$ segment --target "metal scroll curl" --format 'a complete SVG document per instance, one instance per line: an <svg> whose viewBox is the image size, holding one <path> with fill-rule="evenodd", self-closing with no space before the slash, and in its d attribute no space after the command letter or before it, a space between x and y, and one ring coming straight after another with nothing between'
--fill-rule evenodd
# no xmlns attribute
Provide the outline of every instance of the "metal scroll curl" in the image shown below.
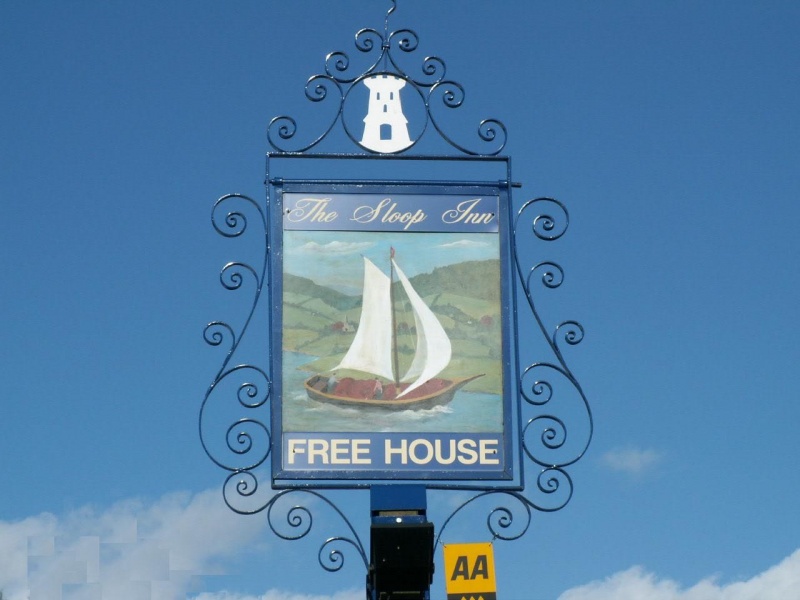
<svg viewBox="0 0 800 600"><path fill-rule="evenodd" d="M320 547L318 557L320 565L329 572L339 571L344 565L347 548L353 548L361 558L365 568L368 567L367 554L358 534L350 521L334 502L324 495L312 490L295 489L282 491L275 495L268 507L268 522L271 529L277 536L287 540L296 540L307 536L312 530L314 519L312 509L308 505L309 502L315 509L319 506L325 509L328 513L332 512L347 529L347 535L327 538ZM309 501L306 505L292 504L289 500L297 496L304 497ZM282 522L275 514L284 515L284 522ZM330 519L324 522L330 523Z"/></svg>
<svg viewBox="0 0 800 600"><path fill-rule="evenodd" d="M435 541L435 547L440 544L444 533L453 520L468 508L483 509L488 501L489 512L486 518L486 526L493 539L499 539L509 541L521 538L528 530L532 521L532 512L533 506L526 497L516 491L484 491L473 496L457 507L443 522Z"/></svg>
<svg viewBox="0 0 800 600"><path fill-rule="evenodd" d="M587 450L593 434L593 419L591 409L582 387L567 364L564 353L565 347L579 345L584 338L584 327L576 320L565 320L554 325L546 323L536 303L537 294L559 288L564 280L564 269L553 261L542 261L525 270L518 250L524 223L528 224L529 230L537 239L548 242L557 240L565 234L569 225L569 213L562 203L552 198L538 198L524 203L516 216L514 227L514 260L523 294L545 342L555 360L534 362L523 369L520 379L521 410L520 435L524 457L554 477L546 479L547 485L543 486L541 475L536 488L545 495L566 484L570 489L567 501L571 496L571 482L565 469L579 460ZM564 415L581 422L573 423L579 435L568 436L570 429Z"/></svg>
<svg viewBox="0 0 800 600"><path fill-rule="evenodd" d="M485 524L492 540L513 541L521 538L526 534L532 524L534 511L543 512L556 512L565 506L571 498L573 489L572 481L568 473L560 467L550 467L541 470L536 479L536 497L510 490L491 490L478 493L462 503L444 520L436 539L435 546L439 545L446 530L453 520L470 508L488 511Z"/></svg>
<svg viewBox="0 0 800 600"><path fill-rule="evenodd" d="M220 320L211 321L204 329L203 338L208 345L225 349L225 354L221 364L202 401L198 422L201 444L208 457L221 468L235 472L256 469L264 463L270 454L271 440L268 415L271 392L271 380L269 374L256 365L245 363L233 365L232 362L250 326L264 288L267 259L267 225L266 216L261 206L251 198L240 194L228 194L217 200L212 209L212 224L216 232L227 239L239 238L251 231L250 220L254 217L262 231L254 233L263 236L263 251L261 261L256 266L240 261L227 262L220 271L220 284L227 291L238 293L251 292L250 305L242 320L236 325Z"/></svg>
<svg viewBox="0 0 800 600"><path fill-rule="evenodd" d="M334 573L344 567L346 554L354 551L367 568L368 562L364 546L351 522L330 498L312 490L286 490L276 493L261 481L272 446L272 433L269 426L272 385L270 374L254 364L233 362L252 323L265 285L268 256L268 224L264 209L254 199L238 194L228 194L216 201L212 210L212 225L217 233L228 239L240 238L249 233L264 238L261 259L253 264L240 261L227 262L220 271L220 285L227 291L237 293L251 292L250 302L238 324L220 320L211 321L204 329L203 336L206 344L225 350L221 366L208 389L202 402L199 419L199 434L204 451L215 464L230 472L223 485L223 500L231 510L241 515L252 515L266 511L268 524L275 535L286 540L300 540L312 533L315 511L320 508L336 515L345 527L345 534L325 538L319 547L318 558L321 568ZM326 517L322 522L327 528L333 521ZM297 497L304 499L304 504L291 503Z"/></svg>
<svg viewBox="0 0 800 600"><path fill-rule="evenodd" d="M335 131L337 123L341 123L343 134L361 150L375 154L400 154L412 148L424 137L430 123L443 141L457 152L472 156L495 156L501 153L506 145L508 133L504 124L496 119L484 119L477 126L474 139L468 143L458 141L446 131L441 110L461 108L465 98L465 90L460 83L446 78L447 68L444 60L436 56L426 56L416 65L408 58L419 49L419 36L415 31L406 28L389 31L389 17L397 9L394 0L386 15L383 32L373 28L363 28L356 33L354 42L359 62L343 51L330 52L326 57L323 71L310 77L305 87L306 98L311 102L329 107L320 132L309 140L299 141L297 120L289 115L277 116L270 121L267 130L267 138L271 147L278 152L304 153L314 149ZM418 111L421 123L416 126L409 144L401 149L381 150L370 147L356 136L357 125L347 125L351 103L357 112L363 100L353 90L361 87L361 83L374 76L389 76L402 80L409 91L407 98L421 107ZM352 121L363 126L363 113Z"/></svg>
<svg viewBox="0 0 800 600"><path fill-rule="evenodd" d="M556 289L562 285L565 273L561 266L551 261L542 261L528 268L522 263L519 244L531 235L540 241L551 242L559 239L568 231L569 213L562 203L552 198L538 198L524 203L516 215L513 229L514 261L521 290L553 360L533 362L521 370L519 385L521 404L519 424L519 440L523 462L523 474L533 478L535 485L528 485L523 492L504 490L491 490L478 493L460 504L445 520L436 540L437 546L450 522L468 508L489 510L486 525L492 539L513 540L521 538L528 530L532 522L534 512L555 512L565 507L572 498L574 485L567 469L581 458L587 450L593 434L593 418L589 404L581 386L567 364L564 354L564 348L580 344L584 338L584 327L572 319L548 325L543 317L536 300L540 293Z"/></svg>
<svg viewBox="0 0 800 600"><path fill-rule="evenodd" d="M276 493L261 490L257 472L248 470L231 473L223 488L223 495L226 503L231 510L243 515L251 515L266 511L268 524L272 532L279 538L289 541L296 541L308 537L314 529L316 512L323 511L327 518L318 520L329 528L334 522L344 526L345 534L325 538L318 549L318 560L321 567L328 572L336 572L344 568L347 554L354 551L362 561L366 570L368 566L367 553L359 535L349 519L336 504L323 494L310 489L288 489ZM336 516L335 521L330 515Z"/></svg>

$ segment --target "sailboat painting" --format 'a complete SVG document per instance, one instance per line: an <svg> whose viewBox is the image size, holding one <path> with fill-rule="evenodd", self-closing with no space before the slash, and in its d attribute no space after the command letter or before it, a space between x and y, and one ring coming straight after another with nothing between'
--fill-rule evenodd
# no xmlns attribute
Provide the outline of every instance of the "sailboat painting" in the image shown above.
<svg viewBox="0 0 800 600"><path fill-rule="evenodd" d="M515 359L513 294L507 190L492 184L328 183L315 181L283 181L272 220L271 357L273 368L273 476L280 481L324 479L329 482L362 479L473 481L477 480L514 480L513 414Z"/></svg>
<svg viewBox="0 0 800 600"><path fill-rule="evenodd" d="M370 379L344 378L339 380L333 375L315 374L304 383L306 391L310 399L344 406L356 406L397 410L413 408L428 408L449 403L460 388L484 374L448 379L437 377L450 364L452 357L452 345L449 337L437 316L419 295L395 260L395 249L390 248L390 275L386 274L367 258L363 256L364 278L360 319L352 342L347 352L332 371L353 370L366 375ZM397 318L395 308L393 280L395 274L407 297L413 316L416 342L412 362L402 376L399 366Z"/></svg>
<svg viewBox="0 0 800 600"><path fill-rule="evenodd" d="M502 385L501 303L498 288L500 269L496 234L476 234L466 244L464 235L445 233L406 234L390 237L378 232L284 231L283 322L283 428L287 431L370 431L377 427L384 431L401 431L410 427L440 431L501 431L503 427Z"/></svg>

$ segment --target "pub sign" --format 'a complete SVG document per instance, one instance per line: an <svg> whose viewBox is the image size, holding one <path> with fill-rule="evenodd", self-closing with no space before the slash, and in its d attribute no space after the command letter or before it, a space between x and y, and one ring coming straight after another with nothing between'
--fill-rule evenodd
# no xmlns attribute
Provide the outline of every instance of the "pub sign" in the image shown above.
<svg viewBox="0 0 800 600"><path fill-rule="evenodd" d="M326 485L357 480L440 480L456 487L472 480L512 480L511 406L516 348L509 236L509 201L507 185L477 183L350 183L282 180L271 188L271 350L274 379L273 432L273 481L276 486L319 481Z"/></svg>

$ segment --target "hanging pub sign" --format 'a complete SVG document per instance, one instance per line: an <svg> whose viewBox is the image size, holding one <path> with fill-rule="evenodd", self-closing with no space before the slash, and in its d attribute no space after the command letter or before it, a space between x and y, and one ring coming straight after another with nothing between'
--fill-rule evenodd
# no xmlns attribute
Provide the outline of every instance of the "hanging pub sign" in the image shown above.
<svg viewBox="0 0 800 600"><path fill-rule="evenodd" d="M508 189L497 184L372 183L356 184L282 180L273 187L271 227L273 411L273 481L309 480L331 485L333 480L442 480L452 484L476 480L507 480L512 478L511 410L515 360Z"/></svg>

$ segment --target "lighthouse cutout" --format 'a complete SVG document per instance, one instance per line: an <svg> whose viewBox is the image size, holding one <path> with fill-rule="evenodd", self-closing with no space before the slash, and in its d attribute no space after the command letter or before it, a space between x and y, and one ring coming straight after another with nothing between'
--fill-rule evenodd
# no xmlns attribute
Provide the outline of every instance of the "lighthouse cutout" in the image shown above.
<svg viewBox="0 0 800 600"><path fill-rule="evenodd" d="M365 147L376 152L385 153L397 152L409 147L412 143L408 133L407 120L403 113L400 98L400 91L406 84L406 80L390 75L375 75L362 81L370 91L367 116L363 119L365 126L361 144Z"/></svg>

